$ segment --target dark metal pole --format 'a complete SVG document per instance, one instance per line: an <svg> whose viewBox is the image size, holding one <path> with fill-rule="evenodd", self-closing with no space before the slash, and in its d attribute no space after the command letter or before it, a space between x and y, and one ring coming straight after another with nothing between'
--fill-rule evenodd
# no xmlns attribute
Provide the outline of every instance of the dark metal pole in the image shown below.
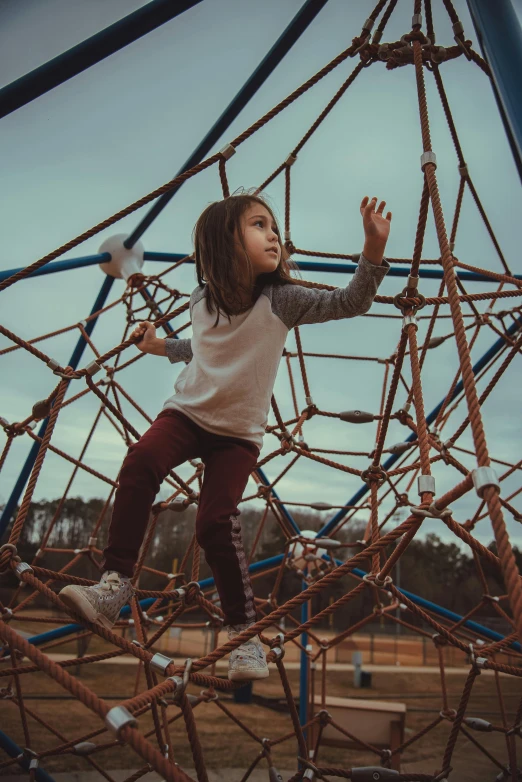
<svg viewBox="0 0 522 782"><path fill-rule="evenodd" d="M5 531L22 493L29 478L39 451L41 443L34 441L17 481L0 517L0 541ZM92 309L91 314L96 312L103 307L115 279L107 276L103 283L99 293ZM76 369L81 359L86 343L83 334L79 339L68 365ZM40 438L44 437L49 418L42 421L38 434ZM92 332L98 318L96 318L88 322L85 330L89 336Z"/></svg>
<svg viewBox="0 0 522 782"><path fill-rule="evenodd" d="M114 53L202 1L200 0L154 0L148 4L13 82L0 90L0 118L14 111Z"/></svg>
<svg viewBox="0 0 522 782"><path fill-rule="evenodd" d="M9 736L2 731L0 731L0 747L12 758L19 758L18 765L26 771L29 771L30 761L28 755L23 755L23 749L16 744ZM55 782L55 778L50 776L43 768L39 767L35 771L35 778L36 782Z"/></svg>
<svg viewBox="0 0 522 782"><path fill-rule="evenodd" d="M112 256L108 253L104 253L84 257L51 262L40 268L24 279L35 277L78 268L82 268L110 261ZM303 260L296 262L299 269L308 272L335 273L343 273L354 274L358 266L354 264ZM167 253L151 251L145 251L143 260L158 262L175 263L186 257L188 253ZM492 278L484 274L459 270L455 273L461 281L495 282ZM444 274L442 268L433 268L421 267L420 274L420 279L442 279ZM410 269L406 266L392 266L388 272L387 277L409 277ZM0 282L23 270L26 267L21 267L0 271ZM513 274L514 279L522 280L522 274ZM194 264L194 260L187 260L186 264Z"/></svg>
<svg viewBox="0 0 522 782"><path fill-rule="evenodd" d="M197 147L191 156L179 169L176 176L198 164L215 144L248 102L261 86L283 58L325 5L328 0L307 0L257 68ZM131 249L180 188L180 184L174 187L158 199L133 232L124 242L125 248Z"/></svg>
<svg viewBox="0 0 522 782"><path fill-rule="evenodd" d="M511 0L467 0L468 6L478 40L484 57L491 69L493 90L519 175L522 181L522 30Z"/></svg>

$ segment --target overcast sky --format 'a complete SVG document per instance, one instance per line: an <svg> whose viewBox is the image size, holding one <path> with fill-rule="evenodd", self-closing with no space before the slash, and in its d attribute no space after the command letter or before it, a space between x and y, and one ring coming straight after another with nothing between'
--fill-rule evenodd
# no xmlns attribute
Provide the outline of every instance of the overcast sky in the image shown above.
<svg viewBox="0 0 522 782"><path fill-rule="evenodd" d="M0 121L2 270L27 265L171 179L270 49L302 5L302 0L224 0L216 4L206 1ZM292 170L292 240L300 248L341 253L359 253L365 240L358 206L364 194L386 200L393 217L387 256L412 256L423 179L419 164L422 147L414 69L410 66L389 71L379 63L365 69L302 151ZM440 68L471 176L512 272L521 273L519 216L522 209L520 184L489 81L478 67L461 57ZM5 85L143 5L140 1L4 0L0 5L0 75ZM211 152L216 152L351 44L375 3L330 0ZM2 295L1 323L26 339L78 322L89 313L105 275L97 266L21 281ZM350 58L242 146L228 165L230 189L259 185L288 155L357 64ZM307 364L313 399L322 410L333 412L357 408L379 413L384 364L309 358ZM402 321L367 317L302 327L304 350L386 358L395 352ZM142 238L147 250L190 253L192 228L203 207L222 196L216 166L188 181ZM520 408L521 360L518 356L482 410L490 455L510 463L520 458L521 427ZM23 350L0 357L3 384L0 415L12 422L26 418L34 402L49 394L57 381L47 368ZM277 484L279 495L288 502L347 502L361 485L359 479L301 458L294 469ZM432 75L425 69L432 142L438 160L437 177L449 234L459 183L456 155ZM182 366L148 355L118 378L152 418L159 412ZM501 263L468 190L464 199L455 252L462 261L501 272ZM317 416L304 429L310 447L370 452L375 440L376 424L356 426ZM427 413L443 398L459 365L453 339L429 352L424 371L424 402ZM99 405L89 396L61 412L53 443L77 457ZM114 479L125 453L125 445L107 421L98 428L84 461ZM49 453L34 495L37 499L61 496L72 467ZM99 320L92 338L101 352L120 342L125 322L125 309L119 307ZM16 440L0 478L0 503L6 501L31 443L26 436ZM77 257L95 253L108 236L130 233L149 207L144 208L63 256ZM400 0L382 39L393 42L411 29L412 1ZM77 331L39 344L44 351L66 365L77 339ZM453 33L442 0L433 0L437 44L453 46ZM81 471L72 488L71 495L106 496L107 485ZM284 417L293 416L288 378L283 361L274 390ZM196 284L193 264L171 274L166 280L171 287L189 294ZM438 463L433 468L439 496L462 478L454 470ZM478 505L472 492L454 505L457 520L464 523ZM439 257L431 210L422 258ZM281 221L284 216L283 183L280 178L267 192ZM485 327L471 355L475 362L498 337ZM344 274L306 273L304 278L341 286L351 279ZM479 49L465 2L454 2L468 36ZM392 296L404 287L404 280L387 277L379 292ZM461 404L444 430L443 439L452 435L466 414ZM403 440L410 431L392 421L386 445ZM476 526L476 536L486 544L493 536L487 517ZM148 425L127 405L123 410L141 433ZM503 497L520 486L520 471L503 484ZM513 542L522 544L521 526L506 517ZM423 280L420 289L426 295L437 295L439 281ZM265 469L272 481L287 463L283 457ZM468 292L495 290L493 283L468 283ZM452 321L441 318L434 334L450 334ZM305 404L297 362L293 361L301 409ZM361 470L370 464L368 456L344 460ZM276 438L266 434L262 457L277 446ZM110 301L122 295L125 286L120 279L113 285ZM494 312L516 306L518 298L497 303ZM372 313L397 313L393 307L374 304ZM406 402L404 389L399 387L394 410ZM165 266L148 261L146 271L154 275ZM423 529L447 536L438 524L427 523ZM469 429L459 442L466 448L473 448ZM458 454L469 469L476 466L475 458ZM428 321L420 320L419 341L421 345ZM68 395L84 388L83 381L74 381ZM193 471L184 466L178 470L185 478ZM80 366L93 359L87 349ZM285 346L295 351L293 333ZM0 336L0 349L12 344ZM480 393L491 374L478 383ZM409 500L419 501L414 486ZM522 498L512 502L522 511Z"/></svg>

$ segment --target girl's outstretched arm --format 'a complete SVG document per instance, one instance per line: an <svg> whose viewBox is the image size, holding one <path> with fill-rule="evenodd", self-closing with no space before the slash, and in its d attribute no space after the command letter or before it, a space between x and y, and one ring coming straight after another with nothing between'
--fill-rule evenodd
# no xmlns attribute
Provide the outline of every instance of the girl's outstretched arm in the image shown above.
<svg viewBox="0 0 522 782"><path fill-rule="evenodd" d="M389 264L384 257L379 265L370 261L361 253L358 266L349 284L344 288L329 290L316 289L290 284L272 287L272 310L283 322L290 329L303 324L324 322L357 316L369 310L382 280L389 270Z"/></svg>
<svg viewBox="0 0 522 782"><path fill-rule="evenodd" d="M380 283L389 269L389 264L383 257L390 230L392 213L388 211L384 217L384 209L386 202L382 201L377 208L377 198L370 199L366 195L362 200L360 208L365 236L364 250L359 259L359 265L351 281L346 287L331 291L314 289L291 285L272 289L272 309L281 319L289 329L301 324L322 322L353 317L367 312L373 301Z"/></svg>

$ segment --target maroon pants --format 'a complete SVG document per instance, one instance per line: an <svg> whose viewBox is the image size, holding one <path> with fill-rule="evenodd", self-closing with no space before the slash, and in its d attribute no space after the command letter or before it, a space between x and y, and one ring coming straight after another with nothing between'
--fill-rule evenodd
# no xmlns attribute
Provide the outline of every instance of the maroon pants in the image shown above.
<svg viewBox="0 0 522 782"><path fill-rule="evenodd" d="M200 458L205 466L196 519L196 538L212 571L225 617L225 624L241 624L255 620L254 598L242 543L238 505L259 454L259 448L248 440L214 434L206 431L177 410L168 409L162 411L140 440L131 446L121 468L105 554L104 567L131 577L143 541L152 505L163 480L173 468L190 459Z"/></svg>

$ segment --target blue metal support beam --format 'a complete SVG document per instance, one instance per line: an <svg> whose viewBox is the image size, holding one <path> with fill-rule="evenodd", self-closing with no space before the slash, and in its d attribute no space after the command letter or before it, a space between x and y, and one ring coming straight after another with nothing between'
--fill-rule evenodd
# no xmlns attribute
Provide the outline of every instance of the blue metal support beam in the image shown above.
<svg viewBox="0 0 522 782"><path fill-rule="evenodd" d="M307 0L262 61L188 159L177 172L176 177L201 162L210 150L214 146L248 102L275 69L293 45L307 28L326 4L327 0ZM124 243L129 250L135 244L180 188L182 184L178 184L158 199L133 232Z"/></svg>
<svg viewBox="0 0 522 782"><path fill-rule="evenodd" d="M5 116L56 87L182 13L201 2L201 0L154 0L146 5L15 81L0 90L0 118Z"/></svg>
<svg viewBox="0 0 522 782"><path fill-rule="evenodd" d="M483 55L491 69L493 90L519 175L522 181L522 30L511 0L466 0Z"/></svg>
<svg viewBox="0 0 522 782"><path fill-rule="evenodd" d="M42 267L24 279L79 268L83 268L110 261L111 257L109 253L104 253L78 258L52 262ZM340 263L302 260L296 262L299 269L305 272L338 273L353 274L357 268L357 264ZM150 251L144 253L144 260L173 264L185 258L187 254L175 253L166 253ZM494 279L483 274L461 270L457 270L456 275L462 281L495 283ZM435 279L439 280L443 278L443 271L441 267L421 266L420 273L420 279ZM402 266L392 266L386 277L396 277L405 278L409 276L410 269L406 264ZM21 271L26 267L0 271L0 282ZM522 281L522 274L514 274L514 278ZM187 260L187 264L194 264L194 260Z"/></svg>
<svg viewBox="0 0 522 782"><path fill-rule="evenodd" d="M10 496L0 517L0 541L5 531L31 473L40 448L40 442L34 441L31 449ZM114 278L107 276L102 285L91 312L93 314L103 307L113 284ZM80 361L87 343L83 335L79 338L68 365L76 369ZM42 423L37 436L43 438L47 429L49 418L45 418ZM87 324L85 331L90 336L95 326L97 319L96 317Z"/></svg>
<svg viewBox="0 0 522 782"><path fill-rule="evenodd" d="M23 753L23 749L20 747L13 741L4 732L0 730L0 748L4 750L11 758L19 758ZM39 767L35 771L35 778L36 782L55 782L55 779L48 774L43 768ZM30 761L27 756L19 760L19 766L28 772L29 770Z"/></svg>
<svg viewBox="0 0 522 782"><path fill-rule="evenodd" d="M501 349L506 346L506 342L503 338L499 338L473 366L473 373L475 377ZM326 536L343 519L347 512L347 509L342 509L317 533L317 537ZM349 505L354 505L358 503L369 490L369 486L365 484L344 504ZM444 402L444 398L429 414L426 419L426 424L429 426L436 418ZM507 336L512 336L522 328L522 318L516 320L507 331ZM381 467L386 471L401 457L396 454L392 454ZM462 380L456 385L450 401L453 401L463 390L464 386ZM412 432L405 440L405 442L414 442L417 438L416 433Z"/></svg>
<svg viewBox="0 0 522 782"><path fill-rule="evenodd" d="M452 622L459 622L463 618L457 614L399 587L398 591L413 602L423 608L432 612L436 615L447 619ZM28 642L36 646L67 636L84 629L82 625L75 623L44 632L35 636L28 638ZM503 640L504 636L472 620L466 620L463 626L494 642ZM285 555L281 554L254 563L249 566L249 573L252 575L279 566ZM213 578L208 578L198 582L202 590L213 588L215 583ZM148 598L140 601L141 608L145 611L155 602L157 598ZM120 618L126 618L130 613L130 606L125 606L120 613ZM367 572L355 567L352 572L361 579ZM522 651L522 645L518 642L512 642L509 647L517 651ZM339 560L335 560L336 565L344 564ZM324 560L330 561L325 555Z"/></svg>

